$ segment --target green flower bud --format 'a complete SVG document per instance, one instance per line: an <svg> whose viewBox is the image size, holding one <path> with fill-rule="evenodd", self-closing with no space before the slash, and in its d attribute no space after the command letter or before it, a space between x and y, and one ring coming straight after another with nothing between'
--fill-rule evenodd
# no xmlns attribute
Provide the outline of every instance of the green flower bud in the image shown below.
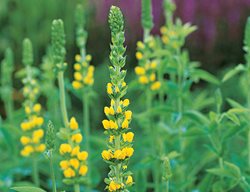
<svg viewBox="0 0 250 192"><path fill-rule="evenodd" d="M85 48L86 43L87 39L87 32L84 28L86 23L85 16L87 16L83 13L85 13L85 10L84 10L82 5L79 4L78 6L77 4L75 16L76 30L76 40L77 46L81 49Z"/></svg>
<svg viewBox="0 0 250 192"><path fill-rule="evenodd" d="M24 65L28 65L31 66L33 62L33 51L32 44L30 40L26 38L25 40L24 38L23 45L23 53L22 57L23 55L22 61Z"/></svg>
<svg viewBox="0 0 250 192"><path fill-rule="evenodd" d="M54 126L52 122L53 121L49 121L48 126L47 124L46 139L46 146L47 150L53 150L55 146L55 141L56 135Z"/></svg>
<svg viewBox="0 0 250 192"><path fill-rule="evenodd" d="M142 21L142 25L144 29L148 29L150 32L153 27L152 9L151 6L151 0L142 0L142 15L141 17Z"/></svg>

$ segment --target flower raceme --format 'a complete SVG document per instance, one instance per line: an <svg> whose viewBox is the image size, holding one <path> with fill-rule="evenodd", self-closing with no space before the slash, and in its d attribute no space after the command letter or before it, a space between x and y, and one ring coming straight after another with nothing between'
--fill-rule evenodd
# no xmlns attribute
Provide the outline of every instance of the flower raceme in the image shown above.
<svg viewBox="0 0 250 192"><path fill-rule="evenodd" d="M74 65L74 71L75 69L74 76L74 80L72 83L73 88L77 90L83 88L83 87L92 86L94 82L94 76L93 78L94 72L94 66L89 64L92 58L91 55L86 55L85 59L84 57L83 59L80 55L76 55L75 58L76 62Z"/></svg>
<svg viewBox="0 0 250 192"><path fill-rule="evenodd" d="M106 185L107 183L106 189L111 192L116 191L128 191L128 187L132 185L133 181L131 173L127 171L127 165L129 160L132 156L134 152L132 145L134 134L131 132L127 132L130 130L129 125L131 121L132 117L132 112L128 108L130 103L129 99L122 99L123 96L125 96L127 90L127 86L124 80L126 75L126 71L121 69L125 64L125 58L124 54L126 49L123 44L125 40L123 28L124 28L123 19L123 15L118 7L112 6L110 10L109 18L109 22L111 30L112 42L110 56L110 60L112 64L109 69L110 73L111 82L107 83L107 93L111 100L110 105L105 107L104 108L104 112L107 118L102 121L103 126L105 130L104 133L108 135L107 142L109 149L102 151L102 157L110 166L110 171L107 178L105 180Z"/></svg>
<svg viewBox="0 0 250 192"><path fill-rule="evenodd" d="M157 81L157 77L156 74L158 65L157 60L151 59L146 57L147 54L152 52L154 48L155 44L155 41L153 37L149 37L144 43L140 41L137 42L137 48L136 57L139 62L139 66L135 67L135 72L138 77L138 79L139 83L145 86L149 86L152 91L154 91L158 90L161 86L161 85L160 81Z"/></svg>
<svg viewBox="0 0 250 192"><path fill-rule="evenodd" d="M74 117L72 117L69 123L69 127L71 131L68 143L63 143L60 145L59 152L63 159L60 163L60 166L63 171L64 177L68 179L78 179L81 177L86 175L88 171L88 167L86 163L88 157L88 153L85 151L81 151L80 146L80 144L82 140L82 136L79 129L78 128L78 123Z"/></svg>

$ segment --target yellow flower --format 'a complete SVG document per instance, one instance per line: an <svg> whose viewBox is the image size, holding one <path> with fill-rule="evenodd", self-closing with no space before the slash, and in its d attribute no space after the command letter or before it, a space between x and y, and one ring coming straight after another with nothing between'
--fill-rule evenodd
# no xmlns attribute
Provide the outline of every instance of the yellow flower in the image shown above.
<svg viewBox="0 0 250 192"><path fill-rule="evenodd" d="M135 150L131 147L126 147L122 149L123 152L127 157L131 157L133 155L134 151Z"/></svg>
<svg viewBox="0 0 250 192"><path fill-rule="evenodd" d="M61 155L65 154L66 153L71 153L72 149L72 148L70 144L68 144L64 143L66 144L61 144L60 147L59 151Z"/></svg>
<svg viewBox="0 0 250 192"><path fill-rule="evenodd" d="M45 151L46 147L45 144L41 144L35 148L37 152L41 152Z"/></svg>
<svg viewBox="0 0 250 192"><path fill-rule="evenodd" d="M126 86L126 82L122 82L122 87L125 87Z"/></svg>
<svg viewBox="0 0 250 192"><path fill-rule="evenodd" d="M31 111L30 107L26 106L25 108L25 112L26 114L30 114L31 112Z"/></svg>
<svg viewBox="0 0 250 192"><path fill-rule="evenodd" d="M132 176L128 176L126 182L127 185L131 185L133 183L133 179Z"/></svg>
<svg viewBox="0 0 250 192"><path fill-rule="evenodd" d="M31 127L29 122L22 122L21 125L20 125L22 130L25 131L30 129Z"/></svg>
<svg viewBox="0 0 250 192"><path fill-rule="evenodd" d="M75 134L71 136L71 140L74 142L79 143L82 141L82 135L80 133L76 133L78 134Z"/></svg>
<svg viewBox="0 0 250 192"><path fill-rule="evenodd" d="M89 64L85 61L83 61L82 64L83 67L87 67L88 65Z"/></svg>
<svg viewBox="0 0 250 192"><path fill-rule="evenodd" d="M158 81L157 81L153 83L150 88L152 89L150 90L157 90L161 87L161 83Z"/></svg>
<svg viewBox="0 0 250 192"><path fill-rule="evenodd" d="M128 128L129 124L128 120L126 119L125 119L122 124L122 128Z"/></svg>
<svg viewBox="0 0 250 192"><path fill-rule="evenodd" d="M109 159L113 158L113 156L110 150L103 150L102 154L101 154L103 159L106 160L111 160Z"/></svg>
<svg viewBox="0 0 250 192"><path fill-rule="evenodd" d="M88 171L88 167L86 165L82 165L79 170L79 174L83 176L85 176L86 175Z"/></svg>
<svg viewBox="0 0 250 192"><path fill-rule="evenodd" d="M112 143L114 139L114 137L115 136L111 135L110 134L109 141L110 142Z"/></svg>
<svg viewBox="0 0 250 192"><path fill-rule="evenodd" d="M75 72L74 75L74 79L78 81L81 81L82 80L82 76L80 72Z"/></svg>
<svg viewBox="0 0 250 192"><path fill-rule="evenodd" d="M73 148L71 154L71 156L75 156L78 155L79 151L80 153L80 146L77 146Z"/></svg>
<svg viewBox="0 0 250 192"><path fill-rule="evenodd" d="M20 142L24 145L26 145L31 142L31 139L29 137L23 136L20 138Z"/></svg>
<svg viewBox="0 0 250 192"><path fill-rule="evenodd" d="M109 83L107 85L107 93L109 94L113 94L112 85L113 84Z"/></svg>
<svg viewBox="0 0 250 192"><path fill-rule="evenodd" d="M75 118L76 117L71 117L69 125L72 130L74 130L78 129L78 124Z"/></svg>
<svg viewBox="0 0 250 192"><path fill-rule="evenodd" d="M93 83L93 78L92 77L88 77L88 76L84 78L84 83L88 85L92 85Z"/></svg>
<svg viewBox="0 0 250 192"><path fill-rule="evenodd" d="M160 29L161 34L163 34L167 33L167 28L164 26L163 25Z"/></svg>
<svg viewBox="0 0 250 192"><path fill-rule="evenodd" d="M78 62L82 61L81 60L81 55L77 54L76 56L75 54L75 60Z"/></svg>
<svg viewBox="0 0 250 192"><path fill-rule="evenodd" d="M152 61L150 64L150 66L153 70L154 69L157 67L157 62L156 61Z"/></svg>
<svg viewBox="0 0 250 192"><path fill-rule="evenodd" d="M155 81L156 77L155 73L152 73L150 76L150 81Z"/></svg>
<svg viewBox="0 0 250 192"><path fill-rule="evenodd" d="M122 111L122 110L121 106L118 106L117 111L117 113L121 113Z"/></svg>
<svg viewBox="0 0 250 192"><path fill-rule="evenodd" d="M71 178L75 176L75 171L71 168L67 168L67 169L63 171L65 172L63 172L65 177L67 178Z"/></svg>
<svg viewBox="0 0 250 192"><path fill-rule="evenodd" d="M88 68L88 72L92 73L93 74L95 67L92 65L91 64Z"/></svg>
<svg viewBox="0 0 250 192"><path fill-rule="evenodd" d="M85 58L87 62L88 60L88 62L92 60L92 56L88 54L88 56L87 54Z"/></svg>
<svg viewBox="0 0 250 192"><path fill-rule="evenodd" d="M110 125L110 128L113 129L118 129L118 127L117 123L111 120L109 121Z"/></svg>
<svg viewBox="0 0 250 192"><path fill-rule="evenodd" d="M124 142L132 142L134 137L134 133L130 132L126 133L125 133L122 135Z"/></svg>
<svg viewBox="0 0 250 192"><path fill-rule="evenodd" d="M163 43L166 44L170 43L169 42L169 40L168 36L164 35L161 37Z"/></svg>
<svg viewBox="0 0 250 192"><path fill-rule="evenodd" d="M127 165L124 165L122 166L123 170L127 169Z"/></svg>
<svg viewBox="0 0 250 192"><path fill-rule="evenodd" d="M43 137L44 135L44 131L41 129L37 129L39 130L35 130L32 135L34 138L39 138L39 139Z"/></svg>
<svg viewBox="0 0 250 192"><path fill-rule="evenodd" d="M44 122L44 121L43 117L38 117L34 118L34 124L37 126L41 126Z"/></svg>
<svg viewBox="0 0 250 192"><path fill-rule="evenodd" d="M110 107L109 110L110 115L114 115L115 113L114 109L112 108L114 107Z"/></svg>
<svg viewBox="0 0 250 192"><path fill-rule="evenodd" d="M121 188L121 185L117 183L116 183L113 181L111 181L109 185L109 191L112 192L117 190Z"/></svg>
<svg viewBox="0 0 250 192"><path fill-rule="evenodd" d="M110 127L110 122L107 120L103 120L102 122L104 129L109 129Z"/></svg>
<svg viewBox="0 0 250 192"><path fill-rule="evenodd" d="M139 77L139 82L142 84L147 84L149 82L147 77L144 75Z"/></svg>
<svg viewBox="0 0 250 192"><path fill-rule="evenodd" d="M74 64L74 68L77 72L78 71L81 69L81 65L79 63L75 63L77 64Z"/></svg>
<svg viewBox="0 0 250 192"><path fill-rule="evenodd" d="M78 159L77 159L73 158L75 159L70 159L69 162L71 166L75 169L78 169L80 163L79 163Z"/></svg>
<svg viewBox="0 0 250 192"><path fill-rule="evenodd" d="M140 52L136 52L136 57L139 61L140 60L143 58L143 54Z"/></svg>
<svg viewBox="0 0 250 192"><path fill-rule="evenodd" d="M130 104L130 103L129 99L125 99L123 102L123 106L126 107Z"/></svg>
<svg viewBox="0 0 250 192"><path fill-rule="evenodd" d="M117 93L121 92L120 91L119 87L115 87L115 92Z"/></svg>
<svg viewBox="0 0 250 192"><path fill-rule="evenodd" d="M145 70L143 67L138 66L136 67L135 68L135 73L138 75L144 75L146 71Z"/></svg>
<svg viewBox="0 0 250 192"><path fill-rule="evenodd" d="M114 158L121 160L122 160L126 158L126 153L125 153L121 150L119 149L115 151L114 154Z"/></svg>
<svg viewBox="0 0 250 192"><path fill-rule="evenodd" d="M110 113L110 108L108 107L104 107L104 112L106 116L107 114L107 117Z"/></svg>
<svg viewBox="0 0 250 192"><path fill-rule="evenodd" d="M34 148L32 146L28 145L27 146L26 145L22 151L21 150L21 155L24 156L28 156L32 153L34 152Z"/></svg>
<svg viewBox="0 0 250 192"><path fill-rule="evenodd" d="M144 42L138 41L137 43L137 47L141 49L144 49L145 47L146 46L142 43Z"/></svg>
<svg viewBox="0 0 250 192"><path fill-rule="evenodd" d="M60 165L61 169L64 169L62 170L69 168L70 165L68 161L66 160L62 160L64 161L60 161Z"/></svg>
<svg viewBox="0 0 250 192"><path fill-rule="evenodd" d="M88 156L88 152L84 151L83 151L79 153L78 152L77 156L79 160L83 161L87 160Z"/></svg>
<svg viewBox="0 0 250 192"><path fill-rule="evenodd" d="M130 120L131 120L132 116L132 111L128 110L129 111L125 111L125 119Z"/></svg>
<svg viewBox="0 0 250 192"><path fill-rule="evenodd" d="M75 89L79 89L83 86L82 85L81 83L77 81L73 81L72 84L73 88Z"/></svg>
<svg viewBox="0 0 250 192"><path fill-rule="evenodd" d="M33 108L34 112L39 113L41 109L41 104L38 103L34 105Z"/></svg>

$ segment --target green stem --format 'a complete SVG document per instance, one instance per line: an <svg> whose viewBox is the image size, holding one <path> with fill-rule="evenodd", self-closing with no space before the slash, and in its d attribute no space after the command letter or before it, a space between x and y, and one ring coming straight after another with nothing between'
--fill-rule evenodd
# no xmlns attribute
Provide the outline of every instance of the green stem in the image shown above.
<svg viewBox="0 0 250 192"><path fill-rule="evenodd" d="M169 192L169 181L168 179L166 186L166 192Z"/></svg>
<svg viewBox="0 0 250 192"><path fill-rule="evenodd" d="M150 35L150 30L145 28L144 31L144 36L143 34L144 40L144 42L146 42Z"/></svg>
<svg viewBox="0 0 250 192"><path fill-rule="evenodd" d="M53 192L56 192L56 183L54 171L53 164L53 157L52 150L50 150L50 156L49 161L50 159L50 166L51 176L52 182Z"/></svg>
<svg viewBox="0 0 250 192"><path fill-rule="evenodd" d="M74 187L74 192L80 192L80 185L79 184L75 184Z"/></svg>
<svg viewBox="0 0 250 192"><path fill-rule="evenodd" d="M62 71L58 72L58 81L59 85L60 97L60 101L61 109L64 125L66 127L68 127L68 118L66 106L65 92L64 83L64 73L65 72Z"/></svg>
<svg viewBox="0 0 250 192"><path fill-rule="evenodd" d="M248 166L250 170L250 129L249 127L248 134Z"/></svg>
<svg viewBox="0 0 250 192"><path fill-rule="evenodd" d="M33 163L32 161L33 165L32 163L33 169L33 173L32 178L33 176L33 181L38 188L40 185L39 176L37 163L37 159L35 158L33 158Z"/></svg>

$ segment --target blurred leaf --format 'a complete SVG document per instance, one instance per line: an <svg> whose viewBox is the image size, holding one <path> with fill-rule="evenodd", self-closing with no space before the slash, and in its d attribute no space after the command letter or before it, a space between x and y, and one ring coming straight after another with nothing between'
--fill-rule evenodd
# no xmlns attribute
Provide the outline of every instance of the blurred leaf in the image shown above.
<svg viewBox="0 0 250 192"><path fill-rule="evenodd" d="M213 75L206 71L199 69L195 69L192 73L192 75L191 73L192 78L201 79L205 81L209 82L213 84L218 85L220 84L220 81Z"/></svg>
<svg viewBox="0 0 250 192"><path fill-rule="evenodd" d="M22 187L14 187L10 189L20 192L46 192L46 191L40 188L34 187L29 187L26 186Z"/></svg>
<svg viewBox="0 0 250 192"><path fill-rule="evenodd" d="M240 72L241 72L246 70L244 65L240 64L238 65L234 68L226 73L223 78L222 81L223 82L225 82Z"/></svg>

